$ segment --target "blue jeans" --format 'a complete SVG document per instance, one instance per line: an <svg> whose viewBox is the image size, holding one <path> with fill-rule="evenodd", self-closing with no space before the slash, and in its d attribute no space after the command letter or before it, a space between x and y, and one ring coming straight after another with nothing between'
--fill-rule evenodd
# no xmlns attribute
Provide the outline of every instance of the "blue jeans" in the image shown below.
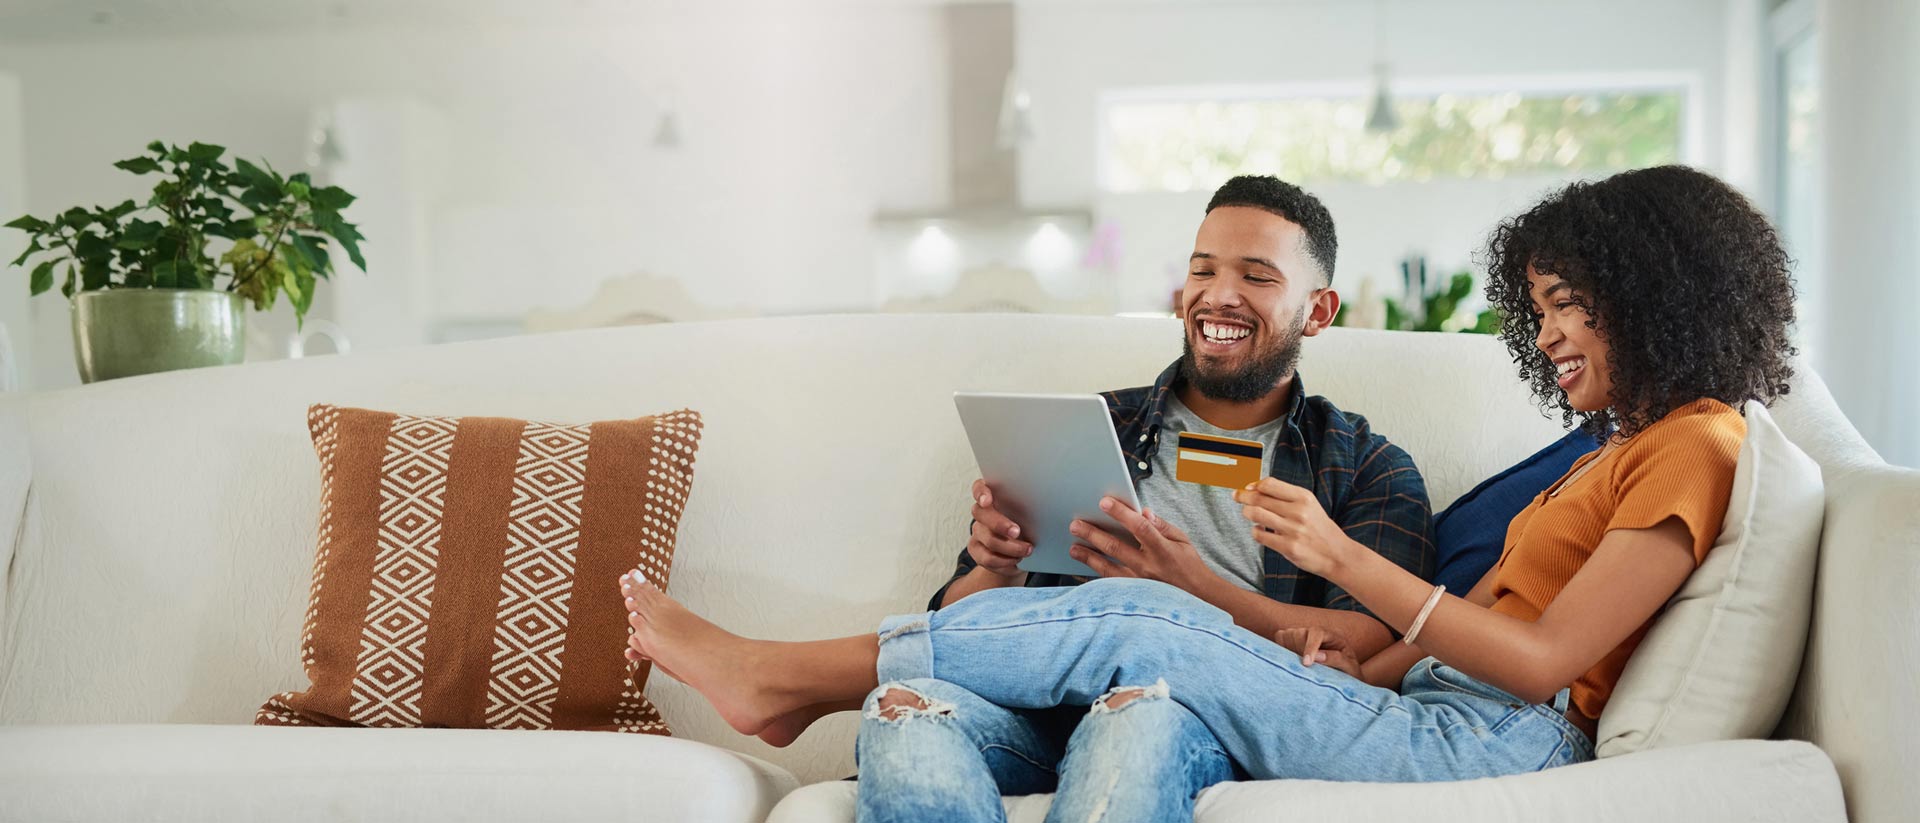
<svg viewBox="0 0 1920 823"><path fill-rule="evenodd" d="M890 617L881 624L877 674L881 684L937 679L992 705L1020 711L1090 705L1116 686L1166 683L1167 701L1184 707L1240 769L1255 779L1305 778L1345 781L1416 782L1471 779L1529 772L1592 759L1592 743L1564 715L1565 691L1550 705L1531 704L1428 658L1410 669L1399 692L1367 685L1326 666L1304 667L1290 651L1233 624L1228 614L1174 587L1150 581L1106 578L1068 589L990 589L939 611Z"/></svg>
<svg viewBox="0 0 1920 823"><path fill-rule="evenodd" d="M857 813L859 823L1005 821L1001 796L1056 792L1047 821L1191 822L1196 794L1207 787L1234 778L1231 762L1207 728L1182 705L1170 699L1166 683L1114 688L1086 709L1076 707L1030 710L1009 709L990 702L955 684L927 677L884 683L867 698L857 749L860 772ZM911 696L917 708L882 706L882 698L892 692Z"/></svg>

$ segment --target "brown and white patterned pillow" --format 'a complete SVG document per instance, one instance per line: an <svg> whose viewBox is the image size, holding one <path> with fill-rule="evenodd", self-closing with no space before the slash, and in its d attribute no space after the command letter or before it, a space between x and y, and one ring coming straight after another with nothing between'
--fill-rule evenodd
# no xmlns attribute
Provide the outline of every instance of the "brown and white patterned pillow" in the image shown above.
<svg viewBox="0 0 1920 823"><path fill-rule="evenodd" d="M310 688L272 696L256 715L256 724L515 729L580 729L665 734L671 733L643 692L650 666L623 658L629 629L615 580L636 567L663 589L667 586L677 526L688 494L702 426L699 414L685 410L640 419L563 425L484 417L420 417L316 404L307 416L322 475L316 558L301 650Z"/></svg>

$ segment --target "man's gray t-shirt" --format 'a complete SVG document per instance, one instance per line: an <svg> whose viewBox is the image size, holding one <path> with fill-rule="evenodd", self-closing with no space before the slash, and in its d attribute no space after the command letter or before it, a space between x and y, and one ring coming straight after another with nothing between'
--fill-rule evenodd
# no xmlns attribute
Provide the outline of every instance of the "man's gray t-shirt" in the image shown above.
<svg viewBox="0 0 1920 823"><path fill-rule="evenodd" d="M1143 505L1188 534L1201 558L1216 574L1253 592L1261 592L1264 571L1263 552L1267 550L1252 538L1251 524L1241 515L1242 505L1234 501L1230 489L1177 480L1178 432L1186 432L1255 441L1263 444L1262 477L1271 475L1273 447L1286 421L1284 416L1250 429L1228 430L1208 424L1169 391L1162 423L1163 429L1153 459L1151 474L1140 481L1136 490Z"/></svg>

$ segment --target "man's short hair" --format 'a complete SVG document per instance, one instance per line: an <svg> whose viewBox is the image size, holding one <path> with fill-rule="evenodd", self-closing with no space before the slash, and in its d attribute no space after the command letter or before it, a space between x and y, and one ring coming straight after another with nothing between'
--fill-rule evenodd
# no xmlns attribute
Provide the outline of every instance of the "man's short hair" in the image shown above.
<svg viewBox="0 0 1920 823"><path fill-rule="evenodd" d="M1271 176L1242 175L1230 179L1215 192L1206 209L1208 213L1219 207L1249 207L1264 210L1298 225L1303 229L1308 255L1320 266L1323 285L1330 285L1335 268L1337 238L1333 218L1319 199L1297 186Z"/></svg>

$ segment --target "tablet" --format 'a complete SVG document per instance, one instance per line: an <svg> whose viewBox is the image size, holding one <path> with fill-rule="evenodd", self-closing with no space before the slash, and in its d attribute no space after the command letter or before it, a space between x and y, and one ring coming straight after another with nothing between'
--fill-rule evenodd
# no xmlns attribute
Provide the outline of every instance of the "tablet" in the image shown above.
<svg viewBox="0 0 1920 823"><path fill-rule="evenodd" d="M954 400L983 478L993 491L995 507L1021 527L1022 538L1034 544L1034 552L1018 565L1025 571L1093 576L1098 573L1068 555L1075 540L1068 529L1073 519L1085 520L1133 543L1126 530L1098 508L1102 497L1111 496L1138 510L1140 506L1104 399L1098 395L1049 395L959 392Z"/></svg>

